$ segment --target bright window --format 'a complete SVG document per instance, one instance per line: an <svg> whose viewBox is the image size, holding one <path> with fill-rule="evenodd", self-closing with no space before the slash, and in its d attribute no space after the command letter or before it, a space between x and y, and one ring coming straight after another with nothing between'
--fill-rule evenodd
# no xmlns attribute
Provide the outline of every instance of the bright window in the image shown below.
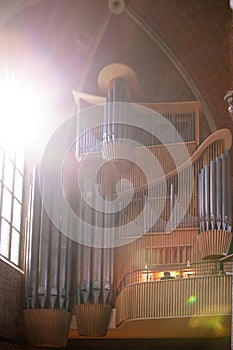
<svg viewBox="0 0 233 350"><path fill-rule="evenodd" d="M26 151L28 158L32 162L35 156L37 158L43 151L52 130L52 124L47 123L51 119L50 91L44 85L42 86L35 76L26 77L23 71L18 67L17 71L22 74L16 77L10 70L0 66L0 255L17 266L22 267L23 255L24 236L23 224L24 220L22 217L24 214L23 208L25 203L24 191L27 193L27 186L24 166L25 162L24 156Z"/></svg>
<svg viewBox="0 0 233 350"><path fill-rule="evenodd" d="M9 153L6 149L1 148L0 151L0 253L2 256L18 266L20 262L20 249L22 226L23 189L24 171L23 160L24 150L17 148L17 151L12 152L12 148Z"/></svg>

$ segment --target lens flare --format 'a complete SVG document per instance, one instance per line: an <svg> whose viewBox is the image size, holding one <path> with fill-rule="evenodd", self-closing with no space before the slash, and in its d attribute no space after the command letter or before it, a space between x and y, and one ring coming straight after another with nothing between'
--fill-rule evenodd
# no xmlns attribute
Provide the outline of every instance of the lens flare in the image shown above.
<svg viewBox="0 0 233 350"><path fill-rule="evenodd" d="M11 148L29 148L33 149L42 146L45 130L42 131L42 124L44 120L49 121L47 107L45 100L49 98L45 94L39 81L35 81L32 76L30 79L17 77L7 69L0 72L0 141L1 146L6 149Z"/></svg>
<svg viewBox="0 0 233 350"><path fill-rule="evenodd" d="M190 295L188 299L188 303L190 304L194 304L196 302L197 298L196 296L192 295Z"/></svg>
<svg viewBox="0 0 233 350"><path fill-rule="evenodd" d="M224 315L220 315L216 316L204 316L206 317L200 316L195 316L190 319L189 323L189 327L192 328L200 329L200 328L208 330L209 333L210 331L212 335L225 336L228 331L228 335L229 334L231 326L230 321L228 316Z"/></svg>

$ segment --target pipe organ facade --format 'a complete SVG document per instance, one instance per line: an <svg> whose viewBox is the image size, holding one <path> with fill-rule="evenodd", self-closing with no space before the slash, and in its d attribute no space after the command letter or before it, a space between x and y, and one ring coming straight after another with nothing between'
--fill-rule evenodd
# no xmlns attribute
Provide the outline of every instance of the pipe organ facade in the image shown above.
<svg viewBox="0 0 233 350"><path fill-rule="evenodd" d="M111 314L115 316L115 328L120 330L127 322L132 324L138 320L225 315L231 316L231 275L224 271L219 260L229 251L232 238L231 171L230 162L231 132L226 129L217 131L205 140L201 138L199 120L200 106L198 102L168 103L137 103L139 86L135 73L128 67L118 64L106 66L99 76L99 87L105 97L73 92L77 106L77 115L72 120L71 132L67 137L69 146L63 154L64 158L54 170L52 161L35 168L30 198L25 289L27 305L24 316L31 343L37 345L64 346L67 340L71 316L75 314L79 336L106 336ZM163 273L169 271L171 279L161 280ZM55 335L55 327L62 335L59 343ZM184 300L188 300L192 294L195 298L184 307ZM30 335L30 324L34 325L33 335ZM43 312L44 325L39 321ZM48 331L50 325L54 331Z"/></svg>

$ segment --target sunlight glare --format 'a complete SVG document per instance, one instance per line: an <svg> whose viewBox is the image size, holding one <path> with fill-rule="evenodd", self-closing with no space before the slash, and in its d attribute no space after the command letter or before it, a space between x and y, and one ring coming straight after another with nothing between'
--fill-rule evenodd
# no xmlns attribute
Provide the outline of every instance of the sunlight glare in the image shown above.
<svg viewBox="0 0 233 350"><path fill-rule="evenodd" d="M37 128L37 124L41 117L42 103L41 95L37 86L31 82L30 86L27 82L19 82L14 75L7 70L6 70L0 78L0 142L4 148L9 148L18 146L23 147L27 146L34 139Z"/></svg>

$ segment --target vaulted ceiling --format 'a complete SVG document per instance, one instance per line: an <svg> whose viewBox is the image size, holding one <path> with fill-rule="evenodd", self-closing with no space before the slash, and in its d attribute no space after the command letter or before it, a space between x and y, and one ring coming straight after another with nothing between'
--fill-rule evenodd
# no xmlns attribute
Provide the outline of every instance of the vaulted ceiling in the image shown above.
<svg viewBox="0 0 233 350"><path fill-rule="evenodd" d="M233 88L232 83L230 61L230 32L232 11L227 0L127 0L123 1L93 0L12 0L8 1L0 0L0 54L1 68L7 67L21 74L40 79L53 94L54 103L60 107L59 112L65 117L71 112L73 100L71 91L75 89L95 94L100 94L97 79L100 70L109 63L118 62L128 65L136 72L140 86L140 101L151 101L155 102L201 100L204 114L202 115L205 134L222 127L232 128L232 123L227 111L227 105L223 98L227 91ZM119 15L109 10L109 2L117 11L124 2L126 6Z"/></svg>

